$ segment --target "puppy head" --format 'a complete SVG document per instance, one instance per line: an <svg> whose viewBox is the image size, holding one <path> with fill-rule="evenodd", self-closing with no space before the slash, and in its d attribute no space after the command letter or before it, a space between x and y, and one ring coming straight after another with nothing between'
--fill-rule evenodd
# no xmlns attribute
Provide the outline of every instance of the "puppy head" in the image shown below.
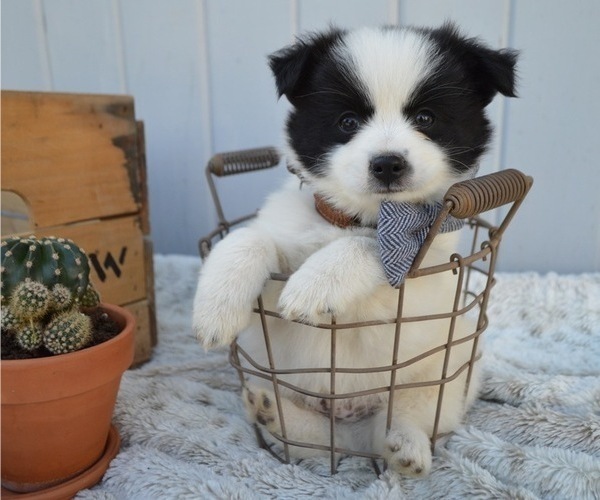
<svg viewBox="0 0 600 500"><path fill-rule="evenodd" d="M473 174L490 140L491 128L483 110L498 92L508 96L515 96L515 72L516 52L508 50L492 50L476 40L462 37L454 26L447 24L438 29L396 28L367 28L351 31L332 29L326 33L311 35L272 55L270 62L280 97L285 95L293 107L287 121L287 157L290 166L338 208L367 219L375 217L381 200L408 201L426 201L440 198L450 185Z"/></svg>

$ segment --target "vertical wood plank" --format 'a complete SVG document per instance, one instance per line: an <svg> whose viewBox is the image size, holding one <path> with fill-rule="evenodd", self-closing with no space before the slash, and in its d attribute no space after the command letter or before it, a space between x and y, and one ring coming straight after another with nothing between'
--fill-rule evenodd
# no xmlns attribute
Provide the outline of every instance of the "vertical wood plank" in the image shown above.
<svg viewBox="0 0 600 500"><path fill-rule="evenodd" d="M391 25L400 25L400 6L401 0L388 0L388 18L386 22Z"/></svg>
<svg viewBox="0 0 600 500"><path fill-rule="evenodd" d="M566 3L559 0L547 0L542 6L526 1L516 0L513 33L514 45L522 49L520 77L521 82L520 99L508 103L506 131L506 162L508 166L520 168L534 176L535 182L529 197L507 235L513 251L503 253L502 268L518 271L529 270L568 272L600 271L600 208L598 192L600 186L597 164L597 118L600 114L600 102L597 98L597 83L600 79L600 66L594 52L600 44L600 31L596 25L600 15L600 3L580 1Z"/></svg>
<svg viewBox="0 0 600 500"><path fill-rule="evenodd" d="M44 0L43 4L47 30L48 49L54 82L54 90L64 92L119 93L123 91L116 43L117 36L111 2L103 0L87 0L83 2L76 0Z"/></svg>
<svg viewBox="0 0 600 500"><path fill-rule="evenodd" d="M217 0L208 0L207 5L207 31L209 42L211 70L211 87L213 102L214 143L216 150L220 151L234 147L254 147L269 140L278 140L278 122L282 117L278 108L275 87L268 65L267 56L290 42L289 23L284 21L289 15L287 3L276 0L261 0L257 2L248 2L244 0L231 0L224 2ZM247 22L252 18L256 22Z"/></svg>
<svg viewBox="0 0 600 500"><path fill-rule="evenodd" d="M218 152L270 145L278 146L282 144L282 131L285 115L288 108L285 98L278 101L274 81L268 65L267 56L291 42L292 5L278 0L264 0L249 2L245 0L207 0L207 31L209 50L214 150ZM252 212L262 204L266 195L273 191L288 175L283 167L273 170L228 178L219 183L219 189L225 201L226 216L230 218Z"/></svg>
<svg viewBox="0 0 600 500"><path fill-rule="evenodd" d="M45 37L43 15L40 2L35 0L2 0L1 30L2 89L23 89L43 91L52 90L52 80L46 56Z"/></svg>
<svg viewBox="0 0 600 500"><path fill-rule="evenodd" d="M210 154L206 137L210 137L205 117L209 110L205 109L206 82L203 63L204 41L202 34L202 3L194 0L180 0L173 2L158 0L120 0L120 14L127 81L130 93L135 96L136 114L145 123L147 164L149 183L150 214L155 250L159 253L178 253L197 254L197 239L214 226L209 210L209 202L203 174L203 166Z"/></svg>
<svg viewBox="0 0 600 500"><path fill-rule="evenodd" d="M399 16L401 24L405 25L428 26L434 26L439 25L448 20L457 22L466 33L472 36L479 36L496 46L503 43L501 30L505 8L505 1L489 0L400 0Z"/></svg>
<svg viewBox="0 0 600 500"><path fill-rule="evenodd" d="M331 24L343 28L351 28L363 26L377 26L392 23L396 20L389 20L389 0L371 0L367 2L363 0L330 0L326 1L318 0L300 0L300 21L299 25L301 30L318 30L325 29Z"/></svg>

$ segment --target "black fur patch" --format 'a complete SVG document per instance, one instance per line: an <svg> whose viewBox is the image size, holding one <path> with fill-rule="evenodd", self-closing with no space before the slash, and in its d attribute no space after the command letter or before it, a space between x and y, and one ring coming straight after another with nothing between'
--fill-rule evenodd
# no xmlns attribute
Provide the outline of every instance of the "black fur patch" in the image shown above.
<svg viewBox="0 0 600 500"><path fill-rule="evenodd" d="M332 146L347 143L354 135L342 131L338 125L339 120L345 112L355 112L363 123L375 112L365 93L361 90L360 83L347 63L336 56L335 49L343 44L343 31L334 29L324 34L313 36L271 56L270 64L275 76L279 94L287 97L294 107L287 120L287 132L294 150L306 169L317 175L322 173L324 157Z"/></svg>

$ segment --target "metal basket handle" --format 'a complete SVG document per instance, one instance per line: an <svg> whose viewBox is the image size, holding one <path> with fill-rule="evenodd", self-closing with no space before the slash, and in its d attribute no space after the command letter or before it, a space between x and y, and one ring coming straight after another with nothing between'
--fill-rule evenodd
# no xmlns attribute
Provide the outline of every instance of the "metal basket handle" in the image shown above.
<svg viewBox="0 0 600 500"><path fill-rule="evenodd" d="M514 169L508 169L471 180L452 185L444 197L444 202L453 203L449 214L460 219L469 218L509 203L522 200L529 190L533 182L532 178Z"/></svg>
<svg viewBox="0 0 600 500"><path fill-rule="evenodd" d="M243 173L261 170L276 166L280 160L280 155L274 147L265 147L221 153L214 155L209 161L206 168L206 177L217 213L220 227L228 228L241 221L228 221L225 217L214 181L213 176L222 177Z"/></svg>
<svg viewBox="0 0 600 500"><path fill-rule="evenodd" d="M265 147L261 148L257 148L217 154L212 157L209 162L207 167L207 171L214 175L220 177L270 168L278 164L280 160L280 155L274 147Z"/></svg>
<svg viewBox="0 0 600 500"><path fill-rule="evenodd" d="M209 160L205 170L207 181L217 214L218 220L218 228L199 240L199 248L201 256L205 258L210 251L213 238L218 235L222 237L228 232L231 227L253 217L255 213L230 221L226 219L213 177L220 178L236 174L262 170L276 166L280 161L280 156L275 147L263 147L216 154Z"/></svg>
<svg viewBox="0 0 600 500"><path fill-rule="evenodd" d="M533 183L533 178L515 169L507 169L474 179L454 184L447 192L444 198L444 208L431 227L425 240L413 262L409 275L415 275L421 264L433 240L438 233L442 224L448 215L463 219L474 217L484 212L512 203L511 207L499 226L493 230L493 237L499 240L529 191Z"/></svg>

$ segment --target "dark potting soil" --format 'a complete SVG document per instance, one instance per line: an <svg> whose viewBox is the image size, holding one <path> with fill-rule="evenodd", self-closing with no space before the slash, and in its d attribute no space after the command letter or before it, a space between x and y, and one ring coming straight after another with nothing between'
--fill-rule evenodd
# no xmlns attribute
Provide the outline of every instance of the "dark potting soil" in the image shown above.
<svg viewBox="0 0 600 500"><path fill-rule="evenodd" d="M100 309L92 309L85 312L92 320L92 340L87 348L104 342L116 336L121 330L118 324L111 319L105 312ZM1 330L1 360L25 359L55 356L43 346L33 351L28 351L22 348L16 343L14 335L11 331Z"/></svg>

